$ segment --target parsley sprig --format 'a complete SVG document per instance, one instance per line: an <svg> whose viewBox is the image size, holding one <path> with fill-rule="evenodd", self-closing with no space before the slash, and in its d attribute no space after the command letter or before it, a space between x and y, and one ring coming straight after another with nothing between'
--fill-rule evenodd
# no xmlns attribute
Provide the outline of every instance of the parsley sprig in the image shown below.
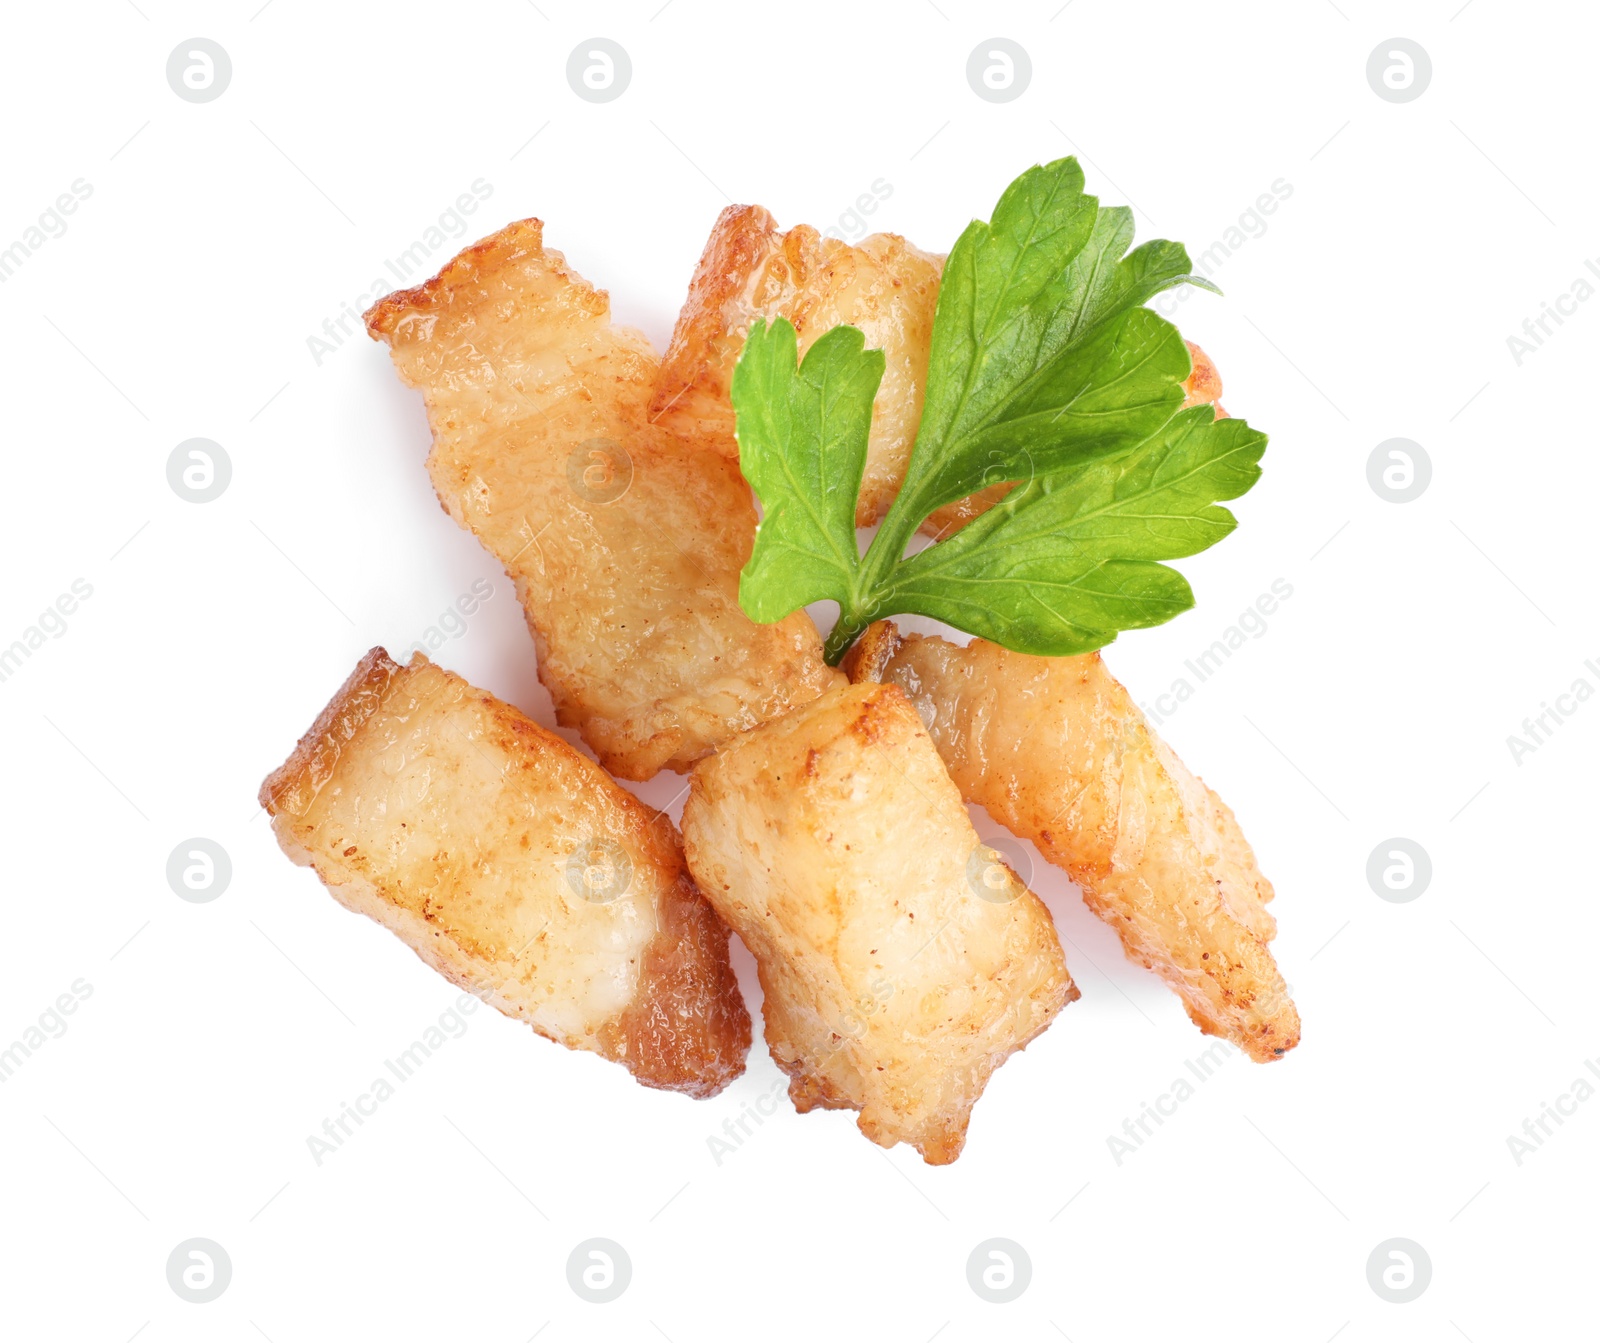
<svg viewBox="0 0 1600 1343"><path fill-rule="evenodd" d="M863 556L853 522L884 358L853 326L830 329L798 361L795 329L784 319L753 324L731 383L742 467L765 513L740 584L740 604L755 621L772 622L813 601L833 599L841 611L824 653L835 664L870 622L900 612L930 616L1018 651L1058 657L1109 644L1118 631L1163 623L1194 604L1186 579L1158 561L1192 555L1222 539L1236 522L1217 501L1239 497L1256 481L1266 438L1240 420L1217 420L1206 405L1180 411L1191 359L1176 329L1143 304L1180 282L1215 288L1191 272L1183 246L1157 239L1132 250L1132 212L1088 197L1075 158L1031 168L1005 190L989 222L971 222L949 254L938 298L920 427L903 486ZM916 528L936 509L1003 481L1016 483L1000 502L952 536L906 558Z"/></svg>

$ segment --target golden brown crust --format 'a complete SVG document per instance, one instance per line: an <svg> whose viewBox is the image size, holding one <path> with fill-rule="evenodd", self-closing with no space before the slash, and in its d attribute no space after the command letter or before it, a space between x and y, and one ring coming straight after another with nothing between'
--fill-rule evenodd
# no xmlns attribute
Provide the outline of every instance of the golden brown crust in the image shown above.
<svg viewBox="0 0 1600 1343"><path fill-rule="evenodd" d="M905 636L885 659L888 635L870 629L868 651L857 665L857 675L878 676L901 686L916 706L961 793L1019 836L1032 840L1079 885L1090 908L1119 932L1129 957L1155 971L1179 994L1192 1020L1205 1032L1226 1037L1259 1062L1278 1058L1298 1043L1301 1022L1268 947L1276 927L1265 906L1273 894L1231 812L1160 740L1097 654L1055 659L1021 655L976 638L964 649L938 637Z"/></svg>
<svg viewBox="0 0 1600 1343"><path fill-rule="evenodd" d="M651 418L725 455L737 457L733 413L729 397L731 365L724 347L733 335L741 346L744 332L729 332L725 317L759 265L772 251L777 225L768 211L756 205L730 205L720 212L693 276L663 361L650 408Z"/></svg>
<svg viewBox="0 0 1600 1343"><path fill-rule="evenodd" d="M898 629L891 620L879 620L869 625L841 660L840 667L852 684L880 683L885 680L884 670L901 645Z"/></svg>
<svg viewBox="0 0 1600 1343"><path fill-rule="evenodd" d="M371 306L363 316L369 333L375 338L392 336L405 317L448 309L456 288L474 286L485 273L496 271L527 256L542 254L542 220L530 217L509 224L499 231L468 246L451 259L436 275L418 286L393 292Z"/></svg>
<svg viewBox="0 0 1600 1343"><path fill-rule="evenodd" d="M927 733L897 685L843 687L740 738L695 768L684 813L685 850L699 886L754 954L763 988L766 1041L797 1109L853 1108L862 1133L881 1145L910 1142L934 1165L954 1160L961 1150L971 1109L996 1068L1040 1033L1064 1005L1077 997L1048 910L979 839Z"/></svg>
<svg viewBox="0 0 1600 1343"><path fill-rule="evenodd" d="M714 1095L743 1072L752 1037L752 1024L728 957L729 934L685 870L681 882L661 900L659 929L641 959L639 991L624 1012L602 1032L618 1059L625 1061L644 1084L686 1092L700 1098Z"/></svg>
<svg viewBox="0 0 1600 1343"><path fill-rule="evenodd" d="M681 771L739 731L786 711L841 680L822 660L820 637L803 610L766 626L750 621L738 603L738 577L752 546L757 514L737 464L648 424L647 408L660 363L641 334L611 324L608 297L570 269L560 253L543 246L540 221L527 219L467 249L424 285L386 298L368 313L372 334L386 341L403 379L424 391L434 441L427 468L443 507L499 559L513 579L538 653L538 671L563 726L575 727L609 770L626 779L647 779L663 768Z"/></svg>
<svg viewBox="0 0 1600 1343"><path fill-rule="evenodd" d="M402 670L381 646L369 650L298 742L285 763L266 777L258 793L258 804L272 816L282 812L302 816L336 767L343 744L353 738L380 708L395 675Z"/></svg>
<svg viewBox="0 0 1600 1343"><path fill-rule="evenodd" d="M416 655L402 668L379 647L365 657L260 794L280 844L295 862L313 866L337 901L389 927L433 969L554 1041L620 1062L645 1085L701 1096L714 1094L743 1071L751 1027L728 960L727 933L692 884L672 822L616 785L596 764L512 708ZM585 897L578 875L619 872L622 889Z"/></svg>
<svg viewBox="0 0 1600 1343"><path fill-rule="evenodd" d="M730 393L733 370L751 324L758 318L786 318L795 328L802 357L816 337L844 322L863 330L868 347L884 350L886 370L875 401L871 434L857 510L857 525L872 525L888 507L903 480L918 422L942 261L892 234L871 234L854 245L823 236L805 224L780 233L768 211L754 206L731 206L720 214L692 279L650 406L654 422L735 460L738 452Z"/></svg>

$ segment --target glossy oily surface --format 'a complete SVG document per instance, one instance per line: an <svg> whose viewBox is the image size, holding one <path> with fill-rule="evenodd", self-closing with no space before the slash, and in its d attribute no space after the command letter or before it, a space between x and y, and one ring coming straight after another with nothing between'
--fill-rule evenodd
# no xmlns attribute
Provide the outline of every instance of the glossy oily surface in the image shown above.
<svg viewBox="0 0 1600 1343"><path fill-rule="evenodd" d="M853 245L823 236L805 224L780 233L771 215L759 206L730 206L720 214L694 275L665 359L651 409L658 422L735 459L738 453L730 395L732 373L751 324L758 318L785 318L795 327L801 357L815 340L837 325L849 324L863 331L867 347L885 351L885 372L874 402L873 421L857 514L858 527L876 523L900 489L918 426L943 257L920 250L894 234L873 234Z"/></svg>
<svg viewBox="0 0 1600 1343"><path fill-rule="evenodd" d="M298 863L312 865L339 902L384 924L444 976L554 1041L620 1062L646 1085L710 1096L742 1072L750 1038L749 1020L728 962L727 933L694 889L672 823L612 782L598 766L519 712L418 656L405 668L377 648L367 655L284 765L262 785L261 798L283 851Z"/></svg>
<svg viewBox="0 0 1600 1343"><path fill-rule="evenodd" d="M568 269L560 253L544 249L540 221L527 219L467 249L426 285L388 297L368 314L369 330L388 343L401 377L424 393L435 442L427 465L442 506L496 556L513 578L538 650L539 672L563 725L575 727L614 775L643 781L664 767L682 771L729 737L804 702L840 680L822 661L817 630L803 611L766 627L750 621L737 604L738 576L752 546L756 512L737 464L650 425L647 408L659 361L640 334L611 325L608 298Z"/></svg>
<svg viewBox="0 0 1600 1343"><path fill-rule="evenodd" d="M961 1152L970 1112L994 1070L1043 1030L1064 1005L1077 997L1049 911L979 839L929 737L897 686L858 686L833 691L801 710L749 734L696 768L683 818L686 851L700 888L757 959L763 990L767 1044L797 1108L854 1108L863 1134L884 1146L910 1142L931 1165L952 1162Z"/></svg>
<svg viewBox="0 0 1600 1343"><path fill-rule="evenodd" d="M1071 658L1029 658L976 638L965 649L938 637L898 636L882 622L868 630L850 661L852 675L866 683L882 680L900 686L916 707L961 793L1070 873L1091 909L1116 929L1130 958L1153 970L1174 989L1201 1030L1227 1038L1259 1062L1278 1058L1299 1042L1300 1020L1268 947L1276 926L1265 905L1274 895L1230 809L1183 765L1154 732L1097 653Z"/></svg>

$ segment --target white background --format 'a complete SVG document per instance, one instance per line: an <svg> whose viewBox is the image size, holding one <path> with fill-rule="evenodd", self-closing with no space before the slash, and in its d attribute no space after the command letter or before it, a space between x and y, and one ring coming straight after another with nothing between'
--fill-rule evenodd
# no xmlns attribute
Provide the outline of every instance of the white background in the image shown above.
<svg viewBox="0 0 1600 1343"><path fill-rule="evenodd" d="M1506 739L1600 655L1592 594L1594 302L1517 365L1506 340L1600 256L1592 141L1598 25L1579 5L1291 0L1250 4L870 3L346 4L92 0L9 10L0 92L7 142L0 247L81 176L94 193L1 287L8 491L0 645L82 578L94 593L1 688L8 867L0 1045L20 1036L78 978L93 994L0 1088L0 1139L8 1153L0 1261L7 1337L81 1340L845 1338L1511 1340L1591 1334L1598 1097L1517 1165L1506 1141L1600 1054L1594 983L1594 700L1519 765ZM1273 436L1236 536L1185 567L1199 607L1164 629L1124 636L1107 660L1145 704L1279 577L1294 596L1161 730L1236 810L1277 890L1278 954L1306 1022L1302 1047L1266 1068L1233 1058L1120 1166L1106 1143L1208 1045L1053 868L1036 869L1085 996L991 1083L954 1167L869 1145L846 1114L776 1112L719 1166L707 1140L779 1082L759 1041L744 1079L707 1103L638 1088L624 1071L483 1012L320 1168L305 1140L451 1004L455 992L380 928L345 912L277 851L254 794L366 648L406 648L479 578L495 595L436 659L549 723L530 643L504 574L431 496L421 404L364 334L316 362L306 343L479 177L493 187L470 236L526 215L661 346L707 231L729 198L826 228L880 177L893 191L871 222L939 251L1027 165L1076 151L1102 200L1136 204L1140 233L1208 247L1281 178L1293 195L1179 311L1224 374L1227 406ZM596 1307L568 1289L566 1256L591 1235L626 1246L634 1279L619 1301ZM581 102L564 79L568 52L595 34L625 45L634 79L614 103ZM164 79L169 51L199 34L231 53L232 85L211 104L181 102ZM180 1301L164 1277L171 1248L198 1235L227 1248L234 1280L214 1304ZM166 484L167 454L194 435L225 445L234 479L215 503L184 503ZM971 1248L996 1235L1026 1247L1033 1283L1012 1305L980 1301L965 1278ZM164 877L169 852L198 835L232 855L232 884L213 904L180 902ZM1396 34L1422 43L1434 63L1426 94L1396 106L1368 88L1367 55ZM1425 446L1434 479L1416 503L1386 503L1367 485L1367 456L1394 435ZM1391 1305L1367 1285L1367 1255L1391 1236L1425 1246L1434 1278L1419 1301ZM1433 883L1411 904L1381 902L1365 880L1368 854L1395 835L1427 849ZM998 34L1032 54L1032 86L1001 106L966 85L967 54ZM682 787L670 774L638 790L663 803Z"/></svg>

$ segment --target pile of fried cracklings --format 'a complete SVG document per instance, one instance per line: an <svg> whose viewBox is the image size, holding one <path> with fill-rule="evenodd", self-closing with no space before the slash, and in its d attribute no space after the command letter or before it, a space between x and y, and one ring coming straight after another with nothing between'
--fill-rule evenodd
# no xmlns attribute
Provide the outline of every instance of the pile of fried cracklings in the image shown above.
<svg viewBox="0 0 1600 1343"><path fill-rule="evenodd" d="M544 246L540 221L520 221L463 252L425 285L383 299L366 316L406 382L423 392L434 439L427 466L443 508L491 551L514 579L560 724L578 730L600 763L418 653L406 667L372 650L260 793L283 850L317 872L338 901L387 925L436 970L553 1040L622 1063L645 1085L710 1097L743 1071L752 1028L727 956L729 928L745 940L759 967L767 1042L797 1109L851 1108L873 1142L913 1144L930 1164L954 1161L987 1078L1077 997L1049 911L977 837L964 804L974 802L1068 873L1133 958L1166 980L1199 1027L1269 1061L1298 1043L1299 1019L1270 953L1272 893L1230 811L1156 736L1097 654L1052 660L873 626L835 671L806 612L760 626L740 611L737 580L752 546L757 513L739 467L728 385L745 333L757 317L790 319L804 347L835 324L852 323L885 353L857 522L876 523L902 480L917 427L942 260L887 234L847 246L802 225L783 234L761 208L730 207L716 223L663 361L640 334L611 324L608 299ZM681 830L612 780L647 780L663 768L691 774ZM1005 486L941 510L924 529L945 534L989 507ZM1215 402L1221 384L1195 347L1188 402Z"/></svg>

